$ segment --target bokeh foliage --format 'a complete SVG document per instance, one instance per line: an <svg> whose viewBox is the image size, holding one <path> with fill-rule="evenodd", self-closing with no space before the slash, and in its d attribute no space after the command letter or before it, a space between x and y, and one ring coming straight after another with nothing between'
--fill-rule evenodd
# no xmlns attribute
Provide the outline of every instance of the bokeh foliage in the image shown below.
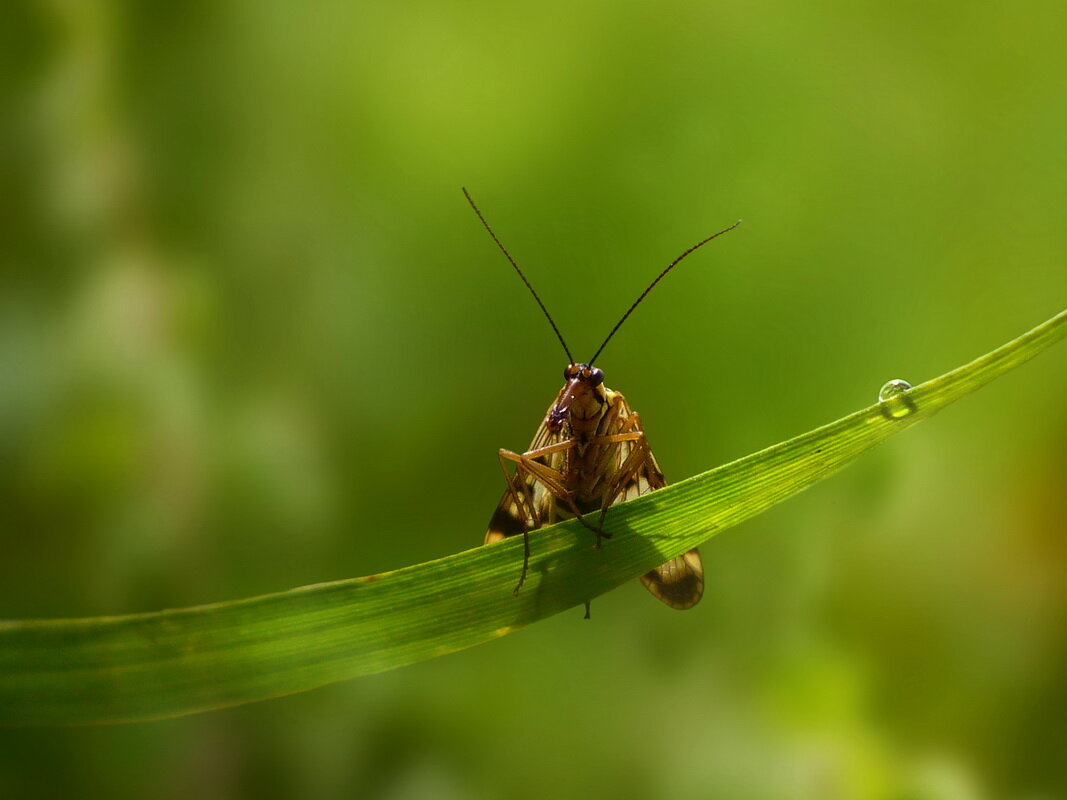
<svg viewBox="0 0 1067 800"><path fill-rule="evenodd" d="M741 216L747 223L671 276L612 343L599 365L641 413L668 478L679 479L869 403L886 378L926 378L990 348L1062 308L1067 295L1066 20L1061 4L560 3L523 7L495 4L51 3L6 5L0 25L0 235L0 613L7 618L112 614L230 599L420 562L473 544L501 490L494 449L524 445L557 387L563 359L545 324L467 210L457 187L468 185L579 351L592 348L651 276L683 247ZM74 796L531 796L963 798L1065 794L1067 426L1065 354L1054 352L819 489L715 541L706 551L710 591L697 611L673 615L632 587L601 600L591 625L565 615L481 649L303 696L175 722L97 730L2 732L0 794Z"/></svg>
<svg viewBox="0 0 1067 800"><path fill-rule="evenodd" d="M591 546L590 521L571 520L499 542L385 573L307 586L242 600L136 614L86 618L0 621L0 725L99 724L165 719L291 694L448 655L519 631L527 625L584 604L589 620L590 601L670 561L835 473L878 444L929 417L1067 337L1067 310L979 359L914 387L899 379L883 386L877 403L828 424L628 502L613 505L602 522L609 544ZM518 563L522 563L522 583L515 585Z"/></svg>

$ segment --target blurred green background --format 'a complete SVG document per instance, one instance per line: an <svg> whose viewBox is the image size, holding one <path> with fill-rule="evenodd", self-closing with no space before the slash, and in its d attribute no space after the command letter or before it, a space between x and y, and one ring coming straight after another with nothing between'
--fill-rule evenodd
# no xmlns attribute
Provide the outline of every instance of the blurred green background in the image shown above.
<svg viewBox="0 0 1067 800"><path fill-rule="evenodd" d="M585 358L647 282L680 250L741 216L746 224L687 261L626 324L598 363L641 413L668 479L680 479L870 404L887 378L921 381L982 354L1067 306L1067 15L1062 2L670 2L152 3L61 1L5 4L0 16L0 617L17 618L115 614L225 600L412 564L477 545L502 488L495 449L524 447L558 387L565 360L544 319L461 198L466 184L541 294L580 358ZM1067 349L1060 347L818 487L704 546L709 590L695 611L673 613L632 584L596 602L591 623L576 609L482 648L306 694L177 720L110 728L0 730L0 797L861 798L952 800L1067 797Z"/></svg>

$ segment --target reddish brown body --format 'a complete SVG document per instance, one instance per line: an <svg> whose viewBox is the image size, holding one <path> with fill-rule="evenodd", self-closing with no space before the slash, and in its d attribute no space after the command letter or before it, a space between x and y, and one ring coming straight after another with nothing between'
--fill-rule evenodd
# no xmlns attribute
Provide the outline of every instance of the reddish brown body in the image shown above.
<svg viewBox="0 0 1067 800"><path fill-rule="evenodd" d="M527 451L521 454L502 449L499 454L509 486L487 529L486 543L521 534L528 540L520 585L524 579L529 555L528 539L530 531L565 519L597 513L596 523L585 522L596 532L596 546L605 535L602 529L604 515L613 504L662 488L667 484L648 445L639 417L630 407L622 394L603 386L603 375L598 369L583 364L569 365L564 377L568 380L547 412ZM651 593L673 608L686 609L698 603L703 592L703 571L698 550L694 549L645 574L641 580ZM507 470L508 461L516 465L514 475Z"/></svg>
<svg viewBox="0 0 1067 800"><path fill-rule="evenodd" d="M530 555L529 532L563 519L578 517L596 533L596 546L609 535L603 532L604 513L614 504L661 488L667 484L649 447L638 415L630 408L622 394L604 387L602 372L592 365L614 334L655 285L683 259L708 242L738 226L740 221L685 250L653 280L608 334L589 363L575 363L566 342L534 289L464 188L463 193L488 232L523 281L548 320L571 362L564 372L565 383L524 454L502 449L498 453L508 487L489 524L485 539L486 544L520 534L524 539L524 560L516 594L526 578ZM703 569L698 551L694 548L642 576L642 583L657 597L672 608L687 609L699 602L703 591ZM595 525L586 519L587 514L600 512ZM514 474L508 470L508 461L515 465Z"/></svg>

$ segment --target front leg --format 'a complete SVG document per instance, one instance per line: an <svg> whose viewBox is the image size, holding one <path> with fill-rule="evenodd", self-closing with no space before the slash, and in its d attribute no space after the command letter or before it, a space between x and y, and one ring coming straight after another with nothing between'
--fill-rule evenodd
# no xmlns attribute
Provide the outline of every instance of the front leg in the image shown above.
<svg viewBox="0 0 1067 800"><path fill-rule="evenodd" d="M516 476L523 472L533 481L539 482L553 497L565 505L572 514L586 527L595 532L596 528L586 520L582 512L575 503L573 491L568 488L563 473L537 461L538 458L574 448L577 444L577 440L569 439L558 443L519 454L502 448L498 453L502 468L506 460L516 463Z"/></svg>
<svg viewBox="0 0 1067 800"><path fill-rule="evenodd" d="M611 534L603 531L603 527L607 509L615 503L637 476L650 454L644 432L641 428L639 415L633 413L606 429L614 428L615 432L593 438L590 443L601 448L594 468L599 475L605 472L610 461L617 457L618 446L627 442L633 443L630 450L602 492L602 499L598 525L600 531L599 538L611 538Z"/></svg>
<svg viewBox="0 0 1067 800"><path fill-rule="evenodd" d="M574 503L572 494L566 487L566 480L561 472L541 463L535 459L574 448L576 440L568 440L521 454L502 449L497 454L508 488L498 513L502 512L504 517L521 523L524 546L523 563L519 579L513 593L517 595L525 581L528 572L530 553L529 533L543 524L541 510L536 506L532 489L535 483L540 483L553 497L566 504L587 527L593 528L582 516ZM486 541L494 541L512 534L502 531L492 531ZM516 466L514 475L510 474L506 466L509 461L514 462ZM514 518L510 512L510 506L514 506Z"/></svg>

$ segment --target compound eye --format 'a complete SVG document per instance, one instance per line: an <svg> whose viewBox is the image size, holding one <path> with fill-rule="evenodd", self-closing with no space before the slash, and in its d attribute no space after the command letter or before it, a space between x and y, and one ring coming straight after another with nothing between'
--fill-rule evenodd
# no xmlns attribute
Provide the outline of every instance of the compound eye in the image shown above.
<svg viewBox="0 0 1067 800"><path fill-rule="evenodd" d="M564 369L563 376L565 381L571 380L574 376L574 365L569 365Z"/></svg>
<svg viewBox="0 0 1067 800"><path fill-rule="evenodd" d="M590 382L593 387L598 386L603 383L604 376L602 371L598 368L594 368L591 372L590 378Z"/></svg>

